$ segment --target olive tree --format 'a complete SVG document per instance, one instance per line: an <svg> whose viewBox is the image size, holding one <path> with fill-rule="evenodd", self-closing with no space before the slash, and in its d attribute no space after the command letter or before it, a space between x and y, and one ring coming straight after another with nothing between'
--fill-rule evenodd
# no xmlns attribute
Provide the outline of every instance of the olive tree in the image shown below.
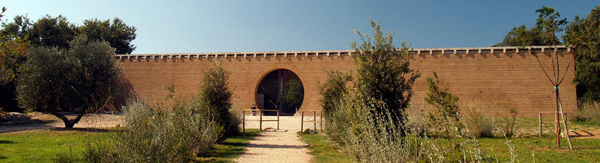
<svg viewBox="0 0 600 163"><path fill-rule="evenodd" d="M65 124L65 128L72 128L85 114L107 108L115 108L111 105L115 95L119 92L120 70L116 63L114 56L115 49L105 42L89 41L84 37L77 37L69 43L70 49L61 49L57 47L35 47L30 49L30 54L27 61L19 72L17 91L17 98L19 105L29 111L35 110L48 112L60 118ZM65 116L65 112L74 112L78 115L73 120Z"/></svg>

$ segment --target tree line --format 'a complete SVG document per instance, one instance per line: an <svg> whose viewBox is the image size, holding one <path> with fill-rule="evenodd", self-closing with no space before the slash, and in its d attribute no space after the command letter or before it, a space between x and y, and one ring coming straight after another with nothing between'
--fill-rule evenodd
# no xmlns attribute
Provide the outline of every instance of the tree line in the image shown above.
<svg viewBox="0 0 600 163"><path fill-rule="evenodd" d="M573 83L577 85L577 95L580 103L591 102L600 100L600 6L596 6L586 17L581 18L577 16L570 22L565 18L561 18L560 12L551 7L544 6L536 11L539 15L535 25L529 29L526 25L515 27L507 33L502 42L493 46L539 46L566 45L574 47L575 72L576 72Z"/></svg>
<svg viewBox="0 0 600 163"><path fill-rule="evenodd" d="M116 96L124 93L119 90L118 85L121 79L119 68L114 63L114 54L130 54L137 48L132 42L136 37L136 28L127 24L119 18L100 20L95 18L84 20L82 25L77 25L61 15L55 17L47 15L33 22L27 15L17 15L11 20L1 23L0 34L0 111L46 110L62 119L64 116L60 115L59 111L74 111L78 113L84 113L91 107L111 107L107 104L112 102ZM3 7L0 16L1 21L7 9L7 8Z"/></svg>

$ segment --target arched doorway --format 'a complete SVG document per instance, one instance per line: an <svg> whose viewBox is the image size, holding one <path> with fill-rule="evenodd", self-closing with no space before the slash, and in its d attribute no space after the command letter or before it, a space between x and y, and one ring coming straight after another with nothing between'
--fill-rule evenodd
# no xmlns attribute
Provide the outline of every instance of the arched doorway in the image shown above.
<svg viewBox="0 0 600 163"><path fill-rule="evenodd" d="M289 70L283 69L279 69L273 71L269 73L260 81L256 96L256 104L258 108L267 109L271 109L280 110L281 115L294 115L301 106L304 99L304 90L303 85L299 77L293 72Z"/></svg>

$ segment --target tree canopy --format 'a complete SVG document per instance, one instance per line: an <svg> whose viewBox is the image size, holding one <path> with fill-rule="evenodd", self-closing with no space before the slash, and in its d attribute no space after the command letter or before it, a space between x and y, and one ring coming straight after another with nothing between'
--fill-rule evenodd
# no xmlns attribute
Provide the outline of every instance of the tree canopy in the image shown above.
<svg viewBox="0 0 600 163"><path fill-rule="evenodd" d="M566 19L560 19L560 13L553 8L544 6L536 11L539 15L535 26L529 29L524 24L518 27L514 27L512 30L507 33L502 42L493 46L532 46L555 45L562 44L562 43L557 35L557 32L562 32L564 27L567 23Z"/></svg>
<svg viewBox="0 0 600 163"><path fill-rule="evenodd" d="M30 49L30 55L23 68L19 71L17 91L17 99L20 106L28 110L47 111L63 120L66 128L72 128L74 124L78 122L84 114L111 107L112 101L119 92L120 71L113 56L115 50L108 43L97 41L90 41L83 37L77 37L69 43L70 49L63 49L56 47L34 47ZM74 112L78 113L77 118L70 120L61 113L65 111Z"/></svg>
<svg viewBox="0 0 600 163"><path fill-rule="evenodd" d="M116 54L131 54L135 50L136 46L130 43L136 38L135 30L136 32L136 28L132 26L127 26L122 20L118 18L113 18L112 22L108 19L103 21L96 19L91 19L85 20L83 25L79 27L79 34L87 36L91 40L102 40L107 41L110 45L116 49Z"/></svg>
<svg viewBox="0 0 600 163"><path fill-rule="evenodd" d="M590 13L587 17L580 19L577 15L571 24L566 27L564 39L569 46L574 46L575 51L574 51L576 63L576 75L574 81L574 83L578 84L578 95L580 96L580 100L585 101L596 101L600 100L600 6L596 6Z"/></svg>
<svg viewBox="0 0 600 163"><path fill-rule="evenodd" d="M7 37L17 37L23 40L31 40L32 46L55 47L65 49L69 49L69 42L75 37L79 35L86 36L89 40L102 41L107 41L114 48L116 48L116 53L121 54L130 54L135 50L136 46L130 43L136 38L136 27L127 25L120 18L114 18L111 23L110 19L105 20L91 19L85 20L83 25L77 26L73 23L69 22L66 17L61 15L54 17L47 15L34 22L33 22L25 15L18 15L14 17L12 22L6 22L2 23L2 29L0 30L0 34Z"/></svg>

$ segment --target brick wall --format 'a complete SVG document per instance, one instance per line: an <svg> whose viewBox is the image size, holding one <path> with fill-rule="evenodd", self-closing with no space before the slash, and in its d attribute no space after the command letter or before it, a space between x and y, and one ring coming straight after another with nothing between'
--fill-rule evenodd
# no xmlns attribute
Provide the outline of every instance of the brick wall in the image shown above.
<svg viewBox="0 0 600 163"><path fill-rule="evenodd" d="M288 69L297 74L303 82L305 93L301 110L320 110L318 84L327 78L326 70L352 71L355 67L350 55L315 55L319 52L311 54L301 55L276 55L272 54L242 57L243 56L195 57L123 57L117 60L123 68L125 77L132 85L136 93L147 102L163 102L168 92L162 87L174 85L176 97L182 97L198 94L200 83L203 77L203 73L216 63L222 64L224 68L232 72L229 83L234 93L233 103L241 108L248 108L255 103L255 96L258 85L263 77L271 71L279 69ZM490 114L504 114L504 104L518 109L521 116L534 117L540 112L551 112L555 110L554 92L553 87L544 74L534 56L524 49L517 54L515 49L510 49L505 52L501 51L488 52L450 53L440 51L416 53L411 57L411 68L418 70L423 74L417 81L414 88L415 92L412 103L416 105L423 105L427 90L425 78L432 75L432 71L437 71L442 84L448 86L454 94L459 96L461 105L478 106L484 108L491 108ZM574 76L574 69L572 64L560 88L564 108L568 113L576 108L576 92L572 80ZM560 72L562 77L571 54L565 47L558 50L560 63L563 68ZM550 53L547 48L545 53L538 52L542 64L546 66L546 70L552 75Z"/></svg>

